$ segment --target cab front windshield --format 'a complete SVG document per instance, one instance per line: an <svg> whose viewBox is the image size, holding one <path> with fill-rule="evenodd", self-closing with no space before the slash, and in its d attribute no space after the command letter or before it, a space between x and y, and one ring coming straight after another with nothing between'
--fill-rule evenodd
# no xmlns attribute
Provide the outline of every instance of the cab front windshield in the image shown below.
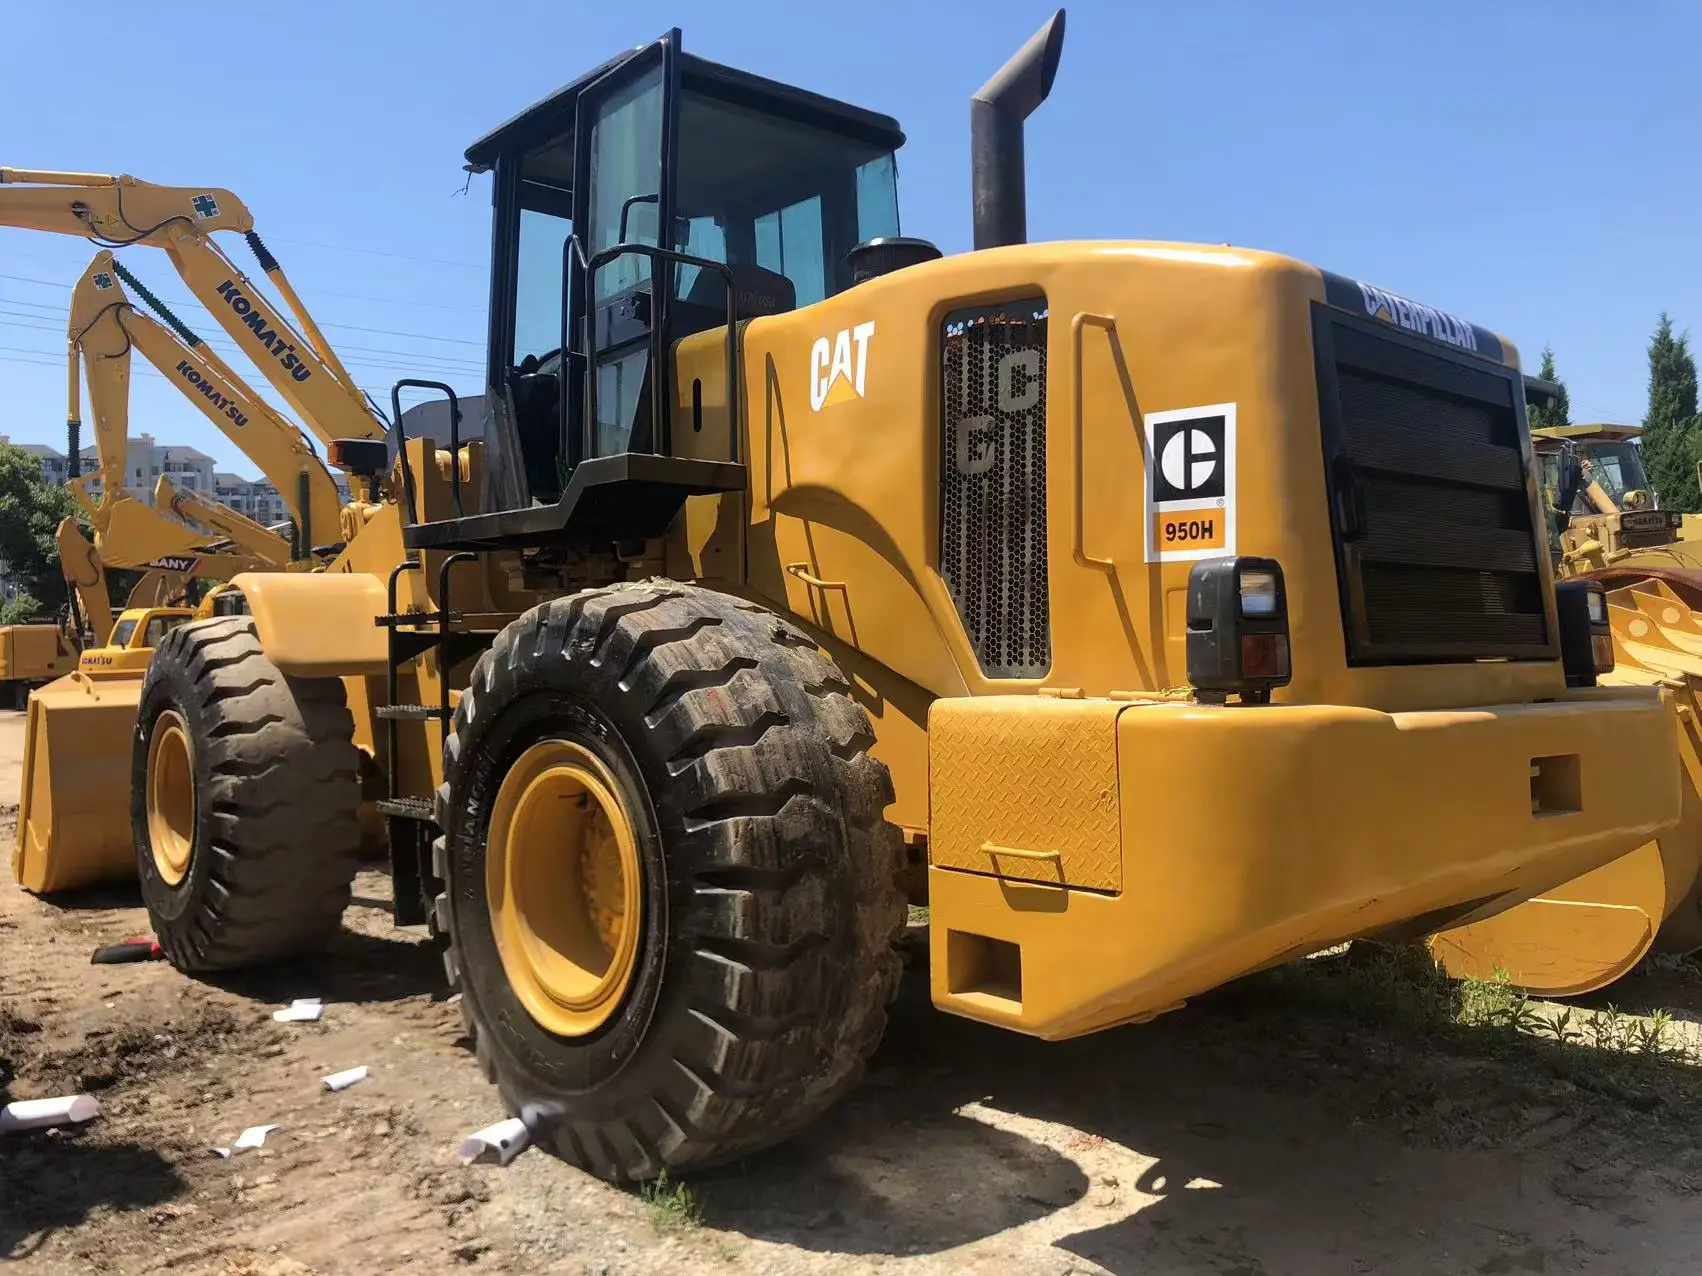
<svg viewBox="0 0 1702 1276"><path fill-rule="evenodd" d="M688 90L682 94L673 226L668 248L735 267L752 266L787 277L795 306L809 305L851 287L852 273L845 257L858 242L899 233L895 156L891 151L849 135ZM579 228L587 257L620 242L658 244L655 192L660 184L662 101L659 78L644 77L621 97L599 122L592 144L590 225ZM523 165L513 361L554 352L560 343L563 245L574 229L570 214L573 143L569 135L531 153ZM602 299L649 279L649 259L627 254L599 270L595 292ZM681 267L675 274L675 296L687 300L713 293L710 305L723 304L719 281L700 278L701 267Z"/></svg>
<svg viewBox="0 0 1702 1276"><path fill-rule="evenodd" d="M1581 449L1583 458L1588 468L1588 477L1598 484L1616 507L1624 509L1626 493L1639 490L1647 493L1652 504L1657 504L1637 447L1627 441L1585 443Z"/></svg>

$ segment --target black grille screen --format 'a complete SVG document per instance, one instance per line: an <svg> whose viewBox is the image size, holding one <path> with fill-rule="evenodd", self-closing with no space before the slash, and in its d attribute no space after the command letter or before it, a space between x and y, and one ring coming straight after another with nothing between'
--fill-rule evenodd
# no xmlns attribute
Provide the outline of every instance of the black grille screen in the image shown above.
<svg viewBox="0 0 1702 1276"><path fill-rule="evenodd" d="M1044 676L1050 666L1046 485L1046 302L1038 298L957 311L945 316L942 334L942 360L940 568L985 675L992 677L1032 678Z"/></svg>
<svg viewBox="0 0 1702 1276"><path fill-rule="evenodd" d="M1349 661L1362 664L1507 658L1553 658L1521 420L1522 383L1515 373L1481 362L1319 307L1314 324L1325 451Z"/></svg>

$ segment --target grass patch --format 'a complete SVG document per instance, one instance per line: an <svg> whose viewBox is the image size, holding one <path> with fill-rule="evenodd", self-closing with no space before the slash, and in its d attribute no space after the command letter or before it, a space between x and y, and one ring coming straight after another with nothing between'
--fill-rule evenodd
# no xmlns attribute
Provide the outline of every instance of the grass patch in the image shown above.
<svg viewBox="0 0 1702 1276"><path fill-rule="evenodd" d="M702 1224L704 1215L701 1201L686 1184L670 1181L665 1170L659 1177L643 1187L642 1197L653 1225L659 1233L692 1229Z"/></svg>

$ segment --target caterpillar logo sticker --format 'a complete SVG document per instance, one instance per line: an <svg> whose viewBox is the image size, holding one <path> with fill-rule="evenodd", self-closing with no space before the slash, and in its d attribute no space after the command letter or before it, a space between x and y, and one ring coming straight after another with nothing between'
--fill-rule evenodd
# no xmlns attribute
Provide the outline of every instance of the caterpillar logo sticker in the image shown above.
<svg viewBox="0 0 1702 1276"><path fill-rule="evenodd" d="M1146 562L1187 561L1235 554L1236 404L1230 403L1147 414L1144 421L1145 439Z"/></svg>
<svg viewBox="0 0 1702 1276"><path fill-rule="evenodd" d="M187 574L194 570L198 562L198 558L194 556L162 556L151 561L147 565L150 569Z"/></svg>
<svg viewBox="0 0 1702 1276"><path fill-rule="evenodd" d="M818 338L812 346L810 359L812 411L820 412L825 406L844 402L864 396L868 346L876 325L872 320L838 332L831 338Z"/></svg>

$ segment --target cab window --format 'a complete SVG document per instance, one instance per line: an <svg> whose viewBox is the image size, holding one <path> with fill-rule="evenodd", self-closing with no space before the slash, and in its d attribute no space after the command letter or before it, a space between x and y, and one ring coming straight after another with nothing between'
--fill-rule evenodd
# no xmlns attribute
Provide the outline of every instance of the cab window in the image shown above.
<svg viewBox="0 0 1702 1276"><path fill-rule="evenodd" d="M188 617L168 615L156 615L149 620L144 633L144 640L142 645L150 648L157 647L166 634L186 621Z"/></svg>

